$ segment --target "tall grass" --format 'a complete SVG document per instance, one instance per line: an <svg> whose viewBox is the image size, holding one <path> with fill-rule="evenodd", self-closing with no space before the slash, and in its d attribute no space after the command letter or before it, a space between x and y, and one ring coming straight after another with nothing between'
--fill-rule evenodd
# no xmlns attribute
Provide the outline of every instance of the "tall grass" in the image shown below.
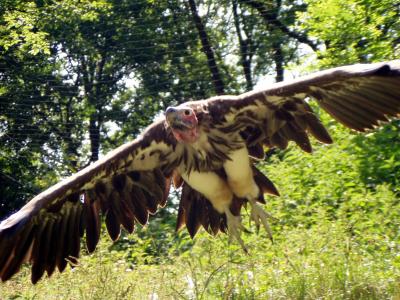
<svg viewBox="0 0 400 300"><path fill-rule="evenodd" d="M144 264L132 265L109 250L110 242L104 240L95 254L83 257L78 266L63 273L42 280L35 286L30 284L28 267L11 281L1 284L1 299L8 299L392 299L400 297L400 257L392 242L388 240L373 241L379 251L370 252L351 235L346 225L336 222L321 221L320 226L291 228L285 228L275 235L276 239L273 245L264 234L245 235L246 242L250 247L250 254L246 255L237 245L229 243L225 237L210 238L204 232L197 237L191 250L176 256L168 257L169 262L148 265Z"/></svg>

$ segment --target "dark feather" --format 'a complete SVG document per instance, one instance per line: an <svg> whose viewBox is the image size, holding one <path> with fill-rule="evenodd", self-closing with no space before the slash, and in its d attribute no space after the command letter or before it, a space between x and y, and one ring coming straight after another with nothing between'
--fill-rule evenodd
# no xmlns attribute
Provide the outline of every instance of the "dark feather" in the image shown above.
<svg viewBox="0 0 400 300"><path fill-rule="evenodd" d="M387 102L392 105L393 105L398 108L400 107L400 93L398 89L399 85L398 80L398 76L396 82L395 79L375 77L373 81L374 81L374 84L370 84L366 89L367 90L374 90L380 94L382 94L386 96L385 102Z"/></svg>
<svg viewBox="0 0 400 300"><path fill-rule="evenodd" d="M71 219L73 218L73 214L74 214L71 210L68 215L63 218L67 220L64 225L64 223L63 222L64 230L63 228L64 233L63 236L65 237L64 240L63 247L59 248L60 250L59 254L57 258L57 266L59 271L62 272L64 271L68 263L68 255L70 251L71 241L69 237L70 236L71 228L70 229L71 223Z"/></svg>
<svg viewBox="0 0 400 300"><path fill-rule="evenodd" d="M12 254L12 251L15 245L15 241L16 237L13 239L6 237L4 237L4 236L0 238L0 279L1 277L2 269L3 269L9 258Z"/></svg>
<svg viewBox="0 0 400 300"><path fill-rule="evenodd" d="M23 263L26 256L27 250L31 247L33 238L35 234L36 227L31 223L20 233L19 238L14 246L13 254L9 257L7 262L4 266L0 271L1 279L5 281L12 277L20 268L22 263Z"/></svg>
<svg viewBox="0 0 400 300"><path fill-rule="evenodd" d="M116 216L113 209L109 209L106 214L106 216L105 221L107 230L112 240L115 241L119 238L120 232L120 222L118 218Z"/></svg>
<svg viewBox="0 0 400 300"><path fill-rule="evenodd" d="M264 149L262 145L259 143L258 143L248 147L249 155L254 158L259 159L264 159L265 155Z"/></svg>
<svg viewBox="0 0 400 300"><path fill-rule="evenodd" d="M199 229L200 227L200 218L201 218L199 206L199 201L195 200L188 205L185 218L186 226L191 237L193 238Z"/></svg>
<svg viewBox="0 0 400 300"><path fill-rule="evenodd" d="M200 194L192 189L188 184L184 183L182 189L179 211L177 227L178 228L184 224L186 224L186 227L192 239L199 229L202 222L204 218L201 206L201 199Z"/></svg>
<svg viewBox="0 0 400 300"><path fill-rule="evenodd" d="M229 208L231 212L234 216L239 216L240 214L241 207L242 207L244 203L244 199L239 198L235 196L234 196L231 204Z"/></svg>
<svg viewBox="0 0 400 300"><path fill-rule="evenodd" d="M307 113L303 115L308 125L308 129L313 136L322 143L331 144L333 141L329 134L318 118L312 113L307 112Z"/></svg>
<svg viewBox="0 0 400 300"><path fill-rule="evenodd" d="M144 191L140 188L133 188L132 193L133 197L130 199L133 199L132 203L135 208L135 217L138 222L142 225L146 224L148 220L148 212L146 208L148 200L145 198L151 198L151 194L150 196L146 191Z"/></svg>
<svg viewBox="0 0 400 300"><path fill-rule="evenodd" d="M60 229L59 236L65 238L62 238L58 239L58 243L57 248L58 250L56 260L56 264L59 271L61 272L65 269L66 265L66 261L64 255L64 249L66 242L65 236L67 235L68 221L68 217L67 215L63 215L61 224L60 225Z"/></svg>
<svg viewBox="0 0 400 300"><path fill-rule="evenodd" d="M36 225L37 227L36 232L34 238L32 251L30 260L33 264L37 263L42 264L44 264L43 259L44 259L40 252L41 242L44 230L46 229L47 224L48 220L44 220L40 225Z"/></svg>
<svg viewBox="0 0 400 300"><path fill-rule="evenodd" d="M282 106L283 109L289 111L295 111L297 110L297 106L295 102L296 101L289 100L285 102Z"/></svg>
<svg viewBox="0 0 400 300"><path fill-rule="evenodd" d="M98 203L88 204L89 201L87 201L85 196L85 201L84 205L86 224L86 243L89 254L90 253L94 251L99 240L100 234L100 221L99 214ZM59 236L63 236L65 235L61 235ZM61 247L58 248L61 249Z"/></svg>
<svg viewBox="0 0 400 300"><path fill-rule="evenodd" d="M320 106L326 110L330 115L346 126L352 129L363 132L364 130L363 126L357 123L346 115L343 114L339 111L338 111L333 107L329 104L324 102L320 102Z"/></svg>
<svg viewBox="0 0 400 300"><path fill-rule="evenodd" d="M389 116L395 116L396 114L396 105L391 104L389 100L390 98L387 96L381 93L381 94L378 93L373 90L369 89L368 91L361 91L356 95L352 95L352 98L357 101L361 105L370 107L377 111L381 112ZM379 99L383 101L375 101Z"/></svg>
<svg viewBox="0 0 400 300"><path fill-rule="evenodd" d="M271 138L270 141L272 144L273 145L278 147L283 150L287 148L288 144L288 140L284 137L281 135L279 131L278 131L274 133Z"/></svg>
<svg viewBox="0 0 400 300"><path fill-rule="evenodd" d="M160 203L160 206L164 199L164 194L163 197L162 196L161 201L157 201L154 197L148 196L150 197L145 197L146 201L146 208L151 214L155 214L158 208L158 203Z"/></svg>
<svg viewBox="0 0 400 300"><path fill-rule="evenodd" d="M117 190L112 192L110 196L109 201L111 204L109 211L112 211L118 223L118 224L122 224L124 228L128 231L133 230L133 217L134 209L133 207L131 208L127 205L123 203L124 191L122 190ZM125 182L124 184L119 187L125 189ZM127 200L129 200L128 197Z"/></svg>
<svg viewBox="0 0 400 300"><path fill-rule="evenodd" d="M282 128L282 132L285 137L289 140L295 141L298 146L303 150L306 152L311 153L312 149L311 144L308 138L307 134L298 127L296 127L295 123L291 122L289 122Z"/></svg>
<svg viewBox="0 0 400 300"><path fill-rule="evenodd" d="M185 225L185 214L183 200L181 196L181 199L179 203L178 213L177 218L175 230L178 231Z"/></svg>
<svg viewBox="0 0 400 300"><path fill-rule="evenodd" d="M120 193L122 193L125 187L126 181L126 176L123 174L118 174L112 178L112 182L114 189Z"/></svg>
<svg viewBox="0 0 400 300"><path fill-rule="evenodd" d="M98 182L95 186L93 191L96 196L96 197L100 202L100 207L103 214L105 215L106 211L109 209L110 205L110 204L107 197L108 196L107 189L106 185L102 182Z"/></svg>
<svg viewBox="0 0 400 300"><path fill-rule="evenodd" d="M295 114L294 117L295 120L294 121L297 127L298 126L302 131L306 131L308 126L308 125L304 117L303 118L304 113L300 113L302 114ZM307 111L306 113L308 113Z"/></svg>
<svg viewBox="0 0 400 300"><path fill-rule="evenodd" d="M136 171L130 171L132 172L128 172L127 174L132 180L137 182L140 181L141 176L140 172Z"/></svg>
<svg viewBox="0 0 400 300"><path fill-rule="evenodd" d="M269 177L266 176L261 172L254 166L252 167L254 179L256 183L261 189L264 192L262 193L266 193L277 196L281 196L280 195L277 189L274 185L272 181L267 178Z"/></svg>
<svg viewBox="0 0 400 300"><path fill-rule="evenodd" d="M58 244L57 241L60 237L59 238L60 225L62 221L61 218L57 217L53 225L52 235L51 236L49 241L46 242L49 244L49 251L47 260L46 265L46 271L48 276L50 277L53 273L56 267L56 263L57 253L59 251L57 248ZM78 241L79 242L79 238L80 238L79 233L76 237ZM79 205L80 210L82 211L82 206ZM40 280L40 277L35 277ZM33 281L33 274L31 280ZM80 242L79 244L79 248L80 246Z"/></svg>
<svg viewBox="0 0 400 300"><path fill-rule="evenodd" d="M129 199L126 195L124 198L121 198L121 205L123 214L122 223L123 226L127 232L132 233L134 230L134 208L131 202L130 197Z"/></svg>
<svg viewBox="0 0 400 300"><path fill-rule="evenodd" d="M201 225L205 230L209 232L210 228L210 222L208 214L207 206L206 202L210 202L205 197L200 194L198 194L197 200L199 203L198 205L199 209L199 213L198 211L199 216L199 220Z"/></svg>
<svg viewBox="0 0 400 300"><path fill-rule="evenodd" d="M160 204L161 207L164 207L166 205L168 198L171 185L171 177L167 177L169 178L166 178L165 183L165 188L162 202Z"/></svg>
<svg viewBox="0 0 400 300"><path fill-rule="evenodd" d="M67 234L66 236L68 243L65 244L64 249L64 257L69 260L71 256L75 258L77 258L79 254L79 244L77 244L77 240L79 243L79 236L77 233L77 228L79 220L80 215L80 211L76 205L74 205L71 209L67 230Z"/></svg>
<svg viewBox="0 0 400 300"><path fill-rule="evenodd" d="M165 191L166 185L166 177L163 173L159 168L157 168L153 171L155 180L159 185L162 191Z"/></svg>
<svg viewBox="0 0 400 300"><path fill-rule="evenodd" d="M154 181L148 190L148 194L152 197L151 198L150 200L147 196L146 198L147 202L146 203L146 208L148 208L151 202L161 203L160 204L163 202L164 198L164 192L158 183L159 182Z"/></svg>
<svg viewBox="0 0 400 300"><path fill-rule="evenodd" d="M172 176L173 180L174 187L177 189L180 188L183 184L183 180L179 173L176 171L174 171Z"/></svg>
<svg viewBox="0 0 400 300"><path fill-rule="evenodd" d="M82 219L82 215L83 207L80 205L79 204L76 208L76 216L74 225L72 230L73 234L73 240L72 247L71 256L78 258L79 257L80 249L80 239L79 232L80 224Z"/></svg>
<svg viewBox="0 0 400 300"><path fill-rule="evenodd" d="M49 219L47 222L45 227L40 237L40 242L38 243L38 247L35 251L37 256L35 262L33 263L31 277L31 282L34 284L42 277L45 271L49 261L49 257L50 247L51 246L50 241L53 231L58 229L53 225L57 223L53 219Z"/></svg>
<svg viewBox="0 0 400 300"><path fill-rule="evenodd" d="M146 199L150 202L155 201L160 204L163 200L164 194L164 192L158 183L153 172L143 172L141 176L140 185L141 183L140 188L154 199L147 199L147 195L146 194ZM144 207L145 207L147 211L147 205L148 204L144 203Z"/></svg>
<svg viewBox="0 0 400 300"><path fill-rule="evenodd" d="M347 99L335 96L337 97L331 97L330 102L337 107L339 107L349 114L353 115L354 118L361 121L366 123L367 128L372 128L374 127L370 125L376 125L378 124L377 120L379 120L382 116L383 115L358 104L355 108L353 103Z"/></svg>
<svg viewBox="0 0 400 300"><path fill-rule="evenodd" d="M206 230L210 233L214 235L216 235L220 229L221 223L221 214L217 212L209 201L206 201L206 209L209 221L209 231L207 227Z"/></svg>
<svg viewBox="0 0 400 300"><path fill-rule="evenodd" d="M284 109L280 109L275 111L275 117L281 120L283 120L289 122L293 121L294 119L293 115L289 112Z"/></svg>

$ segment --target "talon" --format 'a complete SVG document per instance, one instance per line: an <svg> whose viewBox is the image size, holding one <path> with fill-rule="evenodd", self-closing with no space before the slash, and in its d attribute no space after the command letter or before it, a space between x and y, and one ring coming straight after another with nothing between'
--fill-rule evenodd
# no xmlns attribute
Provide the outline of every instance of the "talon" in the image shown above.
<svg viewBox="0 0 400 300"><path fill-rule="evenodd" d="M268 221L268 218L275 220L278 220L272 216L268 213L264 211L262 207L254 200L249 200L249 202L251 206L251 212L250 217L255 223L257 230L259 229L261 223L263 225L266 230L271 241L273 241L273 237L271 228Z"/></svg>
<svg viewBox="0 0 400 300"><path fill-rule="evenodd" d="M226 214L229 237L230 241L234 238L236 239L242 248L245 253L248 254L248 250L244 242L241 237L241 232L243 231L248 232L248 231L243 225L241 221L241 217L239 216L234 216L231 212L229 208L228 208L225 213Z"/></svg>

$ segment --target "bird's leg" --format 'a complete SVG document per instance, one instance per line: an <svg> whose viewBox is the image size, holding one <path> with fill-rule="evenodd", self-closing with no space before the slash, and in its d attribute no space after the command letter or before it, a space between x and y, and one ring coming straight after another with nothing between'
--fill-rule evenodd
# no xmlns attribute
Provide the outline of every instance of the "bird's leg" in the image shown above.
<svg viewBox="0 0 400 300"><path fill-rule="evenodd" d="M273 240L272 231L268 221L268 219L276 219L268 213L258 204L254 198L248 199L251 206L251 212L250 217L255 223L258 229L261 223L262 224L266 230L271 241Z"/></svg>
<svg viewBox="0 0 400 300"><path fill-rule="evenodd" d="M225 161L223 166L227 177L227 182L231 190L235 196L241 199L247 199L251 206L251 220L252 218L258 227L261 223L264 226L271 240L272 240L272 232L267 218L272 218L269 214L265 212L261 206L256 202L262 192L255 181L252 166L247 148L245 147L234 151L229 154L229 160ZM241 220L236 221L231 217L231 230L228 223L228 229L237 239L242 246L244 245L241 239L237 229L239 226L233 225ZM229 217L229 213L225 210L227 217Z"/></svg>
<svg viewBox="0 0 400 300"><path fill-rule="evenodd" d="M229 208L225 209L225 213L227 221L227 225L229 237L230 239L235 238L246 253L248 253L248 250L244 242L241 237L241 232L246 231L246 230L241 221L241 219L240 215L238 216L233 215Z"/></svg>

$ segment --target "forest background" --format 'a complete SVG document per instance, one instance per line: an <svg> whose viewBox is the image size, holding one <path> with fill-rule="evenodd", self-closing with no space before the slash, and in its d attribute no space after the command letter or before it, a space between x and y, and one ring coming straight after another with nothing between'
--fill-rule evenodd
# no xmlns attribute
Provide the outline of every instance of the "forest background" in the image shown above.
<svg viewBox="0 0 400 300"><path fill-rule="evenodd" d="M202 0L136 0L37 0L33 1L1 0L0 9L0 219L7 217L40 191L95 161L110 150L132 139L168 106L221 94L236 94L321 69L347 64L373 62L400 58L400 2L395 0ZM275 241L271 243L264 232L247 225L252 232L243 236L251 251L248 256L224 234L213 237L202 231L192 240L185 230L178 233L174 231L179 191L172 192L168 206L151 218L149 225L130 235L124 233L120 240L113 244L105 233L94 255L84 255L75 268L42 280L35 286L30 284L28 267L8 282L0 284L0 299L323 299L394 299L400 297L400 122L396 121L364 136L347 130L317 109L335 141L334 145L324 146L314 142L315 153L308 155L292 145L285 151L270 151L260 166L276 184L282 197L268 197L267 210L278 219L272 222Z"/></svg>

